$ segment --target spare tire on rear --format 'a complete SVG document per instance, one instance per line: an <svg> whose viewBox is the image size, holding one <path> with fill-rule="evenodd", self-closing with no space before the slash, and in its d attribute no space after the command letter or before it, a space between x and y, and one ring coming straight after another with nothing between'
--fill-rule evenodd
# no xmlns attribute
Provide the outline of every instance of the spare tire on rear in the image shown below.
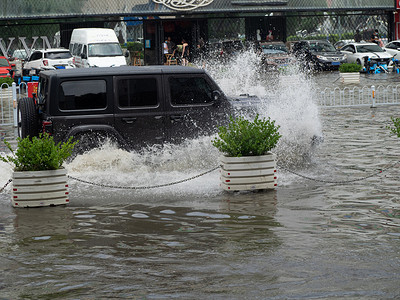
<svg viewBox="0 0 400 300"><path fill-rule="evenodd" d="M39 132L38 117L38 111L36 106L34 102L34 99L25 97L18 101L17 113L18 131L18 137L23 138L29 137L38 136Z"/></svg>

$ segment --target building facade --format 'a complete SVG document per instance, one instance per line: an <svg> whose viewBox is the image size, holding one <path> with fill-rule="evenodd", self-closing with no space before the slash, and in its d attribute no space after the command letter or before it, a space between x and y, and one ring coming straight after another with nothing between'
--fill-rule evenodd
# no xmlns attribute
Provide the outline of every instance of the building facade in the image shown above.
<svg viewBox="0 0 400 300"><path fill-rule="evenodd" d="M275 40L287 41L308 38L328 39L332 42L344 39L351 39L357 29L362 32L366 41L373 30L378 29L383 39L391 40L399 38L399 1L389 0L179 0L77 0L49 1L43 0L3 0L0 4L0 25L2 29L0 35L0 47L2 52L8 55L14 50L22 48L29 50L33 48L62 46L67 48L72 30L81 27L109 27L115 30L122 44L132 42L142 42L144 49L144 59L146 64L159 64L163 62L162 43L168 36L176 44L180 44L183 39L187 41L193 54L200 42L210 45L223 41L264 41L270 32Z"/></svg>

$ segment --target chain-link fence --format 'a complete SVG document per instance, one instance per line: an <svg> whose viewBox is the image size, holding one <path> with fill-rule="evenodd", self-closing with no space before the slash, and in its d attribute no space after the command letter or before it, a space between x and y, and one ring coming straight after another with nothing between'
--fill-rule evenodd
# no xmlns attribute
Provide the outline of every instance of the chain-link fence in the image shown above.
<svg viewBox="0 0 400 300"><path fill-rule="evenodd" d="M192 37L192 46L195 47L195 40L201 35L207 43L228 40L237 40L246 41L264 40L270 30L273 32L275 40L292 41L303 39L327 39L333 44L340 40L352 40L356 30L360 30L364 40L369 40L373 31L377 29L384 42L391 39L393 20L389 12L380 11L374 14L369 13L339 12L293 13L285 15L278 15L270 14L261 16L223 17L216 15L208 15L201 18L184 18L189 22L200 24L199 30L205 34L197 34L196 39ZM79 19L23 20L16 22L9 22L3 26L0 35L0 49L3 55L12 57L16 49L20 52L29 52L33 49L61 47L68 48L69 39L73 29L80 27L104 27L114 29L122 45L132 42L143 43L144 26L149 20L136 17L116 17L109 19L93 18L84 20ZM152 19L153 22L179 22L179 19ZM160 43L163 35L159 35Z"/></svg>

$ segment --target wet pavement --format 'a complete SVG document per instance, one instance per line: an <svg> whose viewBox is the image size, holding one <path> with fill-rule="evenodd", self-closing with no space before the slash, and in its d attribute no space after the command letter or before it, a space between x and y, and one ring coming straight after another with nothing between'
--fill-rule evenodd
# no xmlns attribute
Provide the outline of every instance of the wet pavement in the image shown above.
<svg viewBox="0 0 400 300"><path fill-rule="evenodd" d="M387 127L391 116L400 116L400 106L315 108L307 99L289 94L288 104L276 111L268 104L269 111L280 121L283 114L291 126L283 129L290 141L286 140L277 149L279 161L277 189L272 191L228 193L219 188L219 175L216 171L181 184L155 189L137 190L99 187L70 180L71 203L67 206L30 209L13 209L10 204L10 186L0 196L0 299L385 299L400 298L400 264L400 245L399 138L391 136ZM161 150L142 153L128 153L109 146L83 155L66 165L70 175L96 183L128 187L147 186L181 180L215 167L219 154L210 145L210 139L206 138L187 142L179 147L171 146ZM323 142L312 147L305 146L297 129L313 135L316 130L323 135ZM332 71L310 79L311 85L330 86L338 74ZM0 186L7 181L11 173L10 167L0 162ZM379 80L367 77L365 85ZM253 84L256 94L261 88ZM392 76L391 81L396 82L398 77Z"/></svg>

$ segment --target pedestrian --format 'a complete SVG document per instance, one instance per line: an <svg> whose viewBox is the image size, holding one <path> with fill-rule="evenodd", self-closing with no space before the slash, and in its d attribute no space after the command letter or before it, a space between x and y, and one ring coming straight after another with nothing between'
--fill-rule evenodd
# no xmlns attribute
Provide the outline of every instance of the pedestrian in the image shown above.
<svg viewBox="0 0 400 300"><path fill-rule="evenodd" d="M354 41L357 42L361 42L362 37L359 30L357 29L355 34L354 35Z"/></svg>
<svg viewBox="0 0 400 300"><path fill-rule="evenodd" d="M167 39L168 53L171 54L174 52L175 48L175 44L176 43L172 42L171 37L168 37Z"/></svg>
<svg viewBox="0 0 400 300"><path fill-rule="evenodd" d="M185 39L182 39L182 55L181 53L182 64L183 66L187 66L189 61L189 46Z"/></svg>
<svg viewBox="0 0 400 300"><path fill-rule="evenodd" d="M166 38L163 44L164 63L168 62L167 61L167 57L166 54L168 54L169 53L168 48L168 41Z"/></svg>
<svg viewBox="0 0 400 300"><path fill-rule="evenodd" d="M269 41L273 41L274 39L272 34L272 30L269 30L269 32L266 38L267 43Z"/></svg>
<svg viewBox="0 0 400 300"><path fill-rule="evenodd" d="M377 29L375 29L371 36L371 40L370 41L379 45L379 34Z"/></svg>

